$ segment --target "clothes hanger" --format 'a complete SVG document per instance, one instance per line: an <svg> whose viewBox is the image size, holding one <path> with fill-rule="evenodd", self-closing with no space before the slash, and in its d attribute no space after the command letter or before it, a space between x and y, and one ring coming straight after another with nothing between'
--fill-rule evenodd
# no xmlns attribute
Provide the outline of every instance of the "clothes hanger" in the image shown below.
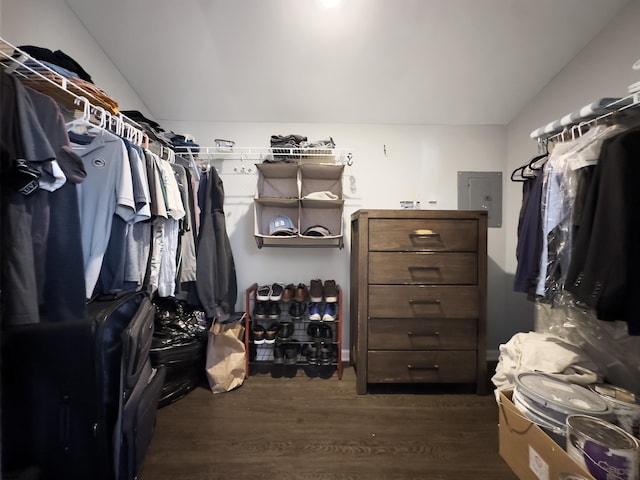
<svg viewBox="0 0 640 480"><path fill-rule="evenodd" d="M76 133L87 133L87 129L96 125L91 122L91 105L88 100L84 97L78 97L74 100L74 104L79 105L77 104L82 103L82 113L80 117L66 123L66 130L69 131L73 130Z"/></svg>

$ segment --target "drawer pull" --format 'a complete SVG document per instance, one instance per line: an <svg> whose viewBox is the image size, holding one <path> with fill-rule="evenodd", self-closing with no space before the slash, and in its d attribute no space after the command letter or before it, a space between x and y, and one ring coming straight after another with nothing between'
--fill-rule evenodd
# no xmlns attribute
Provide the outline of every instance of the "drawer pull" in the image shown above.
<svg viewBox="0 0 640 480"><path fill-rule="evenodd" d="M430 333L416 333L409 331L408 333L407 331L407 335L411 337L412 336L439 336L441 332L437 331Z"/></svg>
<svg viewBox="0 0 640 480"><path fill-rule="evenodd" d="M409 299L408 301L410 305L417 304L436 305L440 305L441 301L437 299L430 300L430 299L419 300Z"/></svg>
<svg viewBox="0 0 640 480"><path fill-rule="evenodd" d="M419 370L438 370L439 368L440 367L436 364L431 366L414 366L408 363L407 368L410 370L414 369Z"/></svg>
<svg viewBox="0 0 640 480"><path fill-rule="evenodd" d="M420 230L416 230L410 233L409 236L412 237L416 237L424 239L427 239L436 238L440 236L440 234L431 230L422 229Z"/></svg>

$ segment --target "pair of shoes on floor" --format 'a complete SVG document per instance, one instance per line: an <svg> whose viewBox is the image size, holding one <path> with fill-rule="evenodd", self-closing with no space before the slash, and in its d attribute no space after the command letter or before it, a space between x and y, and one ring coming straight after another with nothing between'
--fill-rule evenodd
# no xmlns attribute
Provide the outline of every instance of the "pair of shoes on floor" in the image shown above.
<svg viewBox="0 0 640 480"><path fill-rule="evenodd" d="M322 279L312 279L310 282L310 290L309 288L310 302L319 303L323 301L329 303L337 303L338 290L335 280L325 280L323 285Z"/></svg>
<svg viewBox="0 0 640 480"><path fill-rule="evenodd" d="M257 301L254 307L253 317L257 320L278 320L280 316L281 310L278 301Z"/></svg>
<svg viewBox="0 0 640 480"><path fill-rule="evenodd" d="M267 285L259 286L256 293L256 300L261 301L269 301L276 302L281 300L284 289L284 285L281 283L274 283L271 285Z"/></svg>
<svg viewBox="0 0 640 480"><path fill-rule="evenodd" d="M308 316L309 320L316 321L324 321L326 322L335 321L337 313L337 303L309 303L308 308Z"/></svg>
<svg viewBox="0 0 640 480"><path fill-rule="evenodd" d="M317 342L333 342L333 332L331 326L327 324L319 322L311 322L307 327L307 333L310 339Z"/></svg>

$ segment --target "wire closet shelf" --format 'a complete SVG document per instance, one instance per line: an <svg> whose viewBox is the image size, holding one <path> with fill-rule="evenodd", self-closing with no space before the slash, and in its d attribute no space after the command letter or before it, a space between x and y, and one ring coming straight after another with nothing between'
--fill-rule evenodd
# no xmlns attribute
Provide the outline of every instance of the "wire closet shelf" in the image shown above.
<svg viewBox="0 0 640 480"><path fill-rule="evenodd" d="M105 95L98 95L99 88L94 92L85 87L76 84L73 80L62 75L17 47L0 37L0 64L5 72L17 76L23 85L48 96L64 107L78 115L92 116L97 122L121 135L127 135L131 140L140 145L149 146L149 140L148 136L135 121L118 112L114 102Z"/></svg>
<svg viewBox="0 0 640 480"><path fill-rule="evenodd" d="M609 102L594 109L593 106L596 102L586 106L575 112L565 115L561 119L551 122L536 129L530 133L530 138L536 140L540 143L544 143L573 138L581 135L594 125L604 122L612 121L627 116L636 116L640 114L640 90L621 98L613 99Z"/></svg>

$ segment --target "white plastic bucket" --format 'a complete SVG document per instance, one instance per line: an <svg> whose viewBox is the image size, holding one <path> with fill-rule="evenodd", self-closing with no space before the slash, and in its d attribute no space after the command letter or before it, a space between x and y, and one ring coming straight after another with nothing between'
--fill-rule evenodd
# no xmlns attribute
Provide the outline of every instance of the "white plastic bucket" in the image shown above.
<svg viewBox="0 0 640 480"><path fill-rule="evenodd" d="M568 454L577 462L586 468L596 480L640 480L639 461L640 441L622 429L599 418L583 415L569 415L567 419L567 438L566 449Z"/></svg>

